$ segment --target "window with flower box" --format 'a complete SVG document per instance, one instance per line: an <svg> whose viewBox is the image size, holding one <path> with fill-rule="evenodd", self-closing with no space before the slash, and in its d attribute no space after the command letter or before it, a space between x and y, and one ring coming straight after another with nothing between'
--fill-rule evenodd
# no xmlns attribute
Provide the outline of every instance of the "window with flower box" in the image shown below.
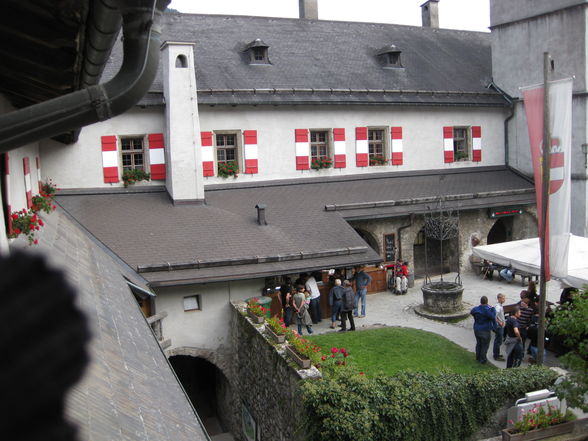
<svg viewBox="0 0 588 441"><path fill-rule="evenodd" d="M375 166L384 165L388 162L386 130L382 128L368 128L368 146L369 166Z"/></svg>
<svg viewBox="0 0 588 441"><path fill-rule="evenodd" d="M454 157L454 161L470 161L470 127L453 127L453 141Z"/></svg>
<svg viewBox="0 0 588 441"><path fill-rule="evenodd" d="M216 161L217 175L222 177L235 176L241 171L241 162L240 158L242 157L241 144L242 133L239 131L229 131L214 132L215 156Z"/></svg>
<svg viewBox="0 0 588 441"><path fill-rule="evenodd" d="M141 170L146 171L146 166L145 162L146 156L144 148L145 143L144 141L144 137L121 137L120 142L121 150L120 150L123 173L127 170Z"/></svg>

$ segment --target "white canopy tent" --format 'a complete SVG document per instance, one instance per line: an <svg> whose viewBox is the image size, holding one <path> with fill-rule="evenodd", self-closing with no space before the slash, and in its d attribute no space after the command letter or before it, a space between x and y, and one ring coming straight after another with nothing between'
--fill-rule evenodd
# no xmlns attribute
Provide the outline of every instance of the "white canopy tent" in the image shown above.
<svg viewBox="0 0 588 441"><path fill-rule="evenodd" d="M516 241L513 241L474 247L473 254L483 259L505 266L511 265L515 269L537 275L540 275L540 251L539 238L533 238ZM561 282L569 286L580 288L588 284L588 238L570 235L568 266L568 275L565 277L557 277Z"/></svg>

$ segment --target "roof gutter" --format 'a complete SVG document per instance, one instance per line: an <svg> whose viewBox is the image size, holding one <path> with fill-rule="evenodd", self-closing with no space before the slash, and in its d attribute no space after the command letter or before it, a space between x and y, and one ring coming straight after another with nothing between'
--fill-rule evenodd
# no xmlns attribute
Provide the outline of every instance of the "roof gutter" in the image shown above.
<svg viewBox="0 0 588 441"><path fill-rule="evenodd" d="M158 67L161 30L159 24L161 14L170 0L101 0L95 4L100 4L105 17L122 16L124 57L122 66L117 75L107 83L94 85L81 90L0 116L0 152L5 152L20 146L111 118L124 112L130 108L142 98L154 80Z"/></svg>
<svg viewBox="0 0 588 441"><path fill-rule="evenodd" d="M491 80L487 88L492 88L501 94L508 103L509 104L510 112L509 116L504 120L504 135L505 157L505 165L509 168L509 143L508 124L510 120L514 117L514 99L508 94L504 91Z"/></svg>

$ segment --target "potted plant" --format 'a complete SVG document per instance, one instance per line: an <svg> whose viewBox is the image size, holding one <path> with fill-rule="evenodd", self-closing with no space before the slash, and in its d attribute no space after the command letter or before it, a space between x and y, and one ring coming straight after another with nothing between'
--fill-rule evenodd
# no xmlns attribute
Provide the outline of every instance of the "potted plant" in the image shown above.
<svg viewBox="0 0 588 441"><path fill-rule="evenodd" d="M538 405L520 416L518 422L509 421L513 424L513 428L502 430L502 441L528 441L537 440L572 432L574 427L574 416L568 408L565 414L555 407L549 405L546 411L544 406Z"/></svg>
<svg viewBox="0 0 588 441"><path fill-rule="evenodd" d="M310 368L312 364L317 362L321 351L320 347L303 338L293 331L289 329L286 333L286 338L289 343L285 346L286 352L289 356L300 368L305 369Z"/></svg>
<svg viewBox="0 0 588 441"><path fill-rule="evenodd" d="M263 324L268 309L262 306L258 303L258 299L254 297L250 299L247 303L247 314L254 324Z"/></svg>
<svg viewBox="0 0 588 441"><path fill-rule="evenodd" d="M9 238L16 238L21 234L27 237L30 245L39 243L35 236L37 230L44 226L44 222L37 214L37 213L31 210L22 209L21 211L11 213L10 217L11 219L11 231L8 235Z"/></svg>
<svg viewBox="0 0 588 441"><path fill-rule="evenodd" d="M311 162L311 168L315 170L317 170L329 168L332 166L332 159L331 159L327 157L320 157L318 158L313 158Z"/></svg>
<svg viewBox="0 0 588 441"><path fill-rule="evenodd" d="M370 156L369 161L370 166L379 166L386 165L388 161L386 158L380 155L373 155L375 156Z"/></svg>
<svg viewBox="0 0 588 441"><path fill-rule="evenodd" d="M141 169L126 169L123 173L122 178L125 187L132 185L136 182L145 180L148 181L150 180L150 174Z"/></svg>
<svg viewBox="0 0 588 441"><path fill-rule="evenodd" d="M283 319L279 319L276 317L272 317L267 319L266 320L266 329L270 337L274 342L279 343L284 343L286 335L287 328L284 323Z"/></svg>
<svg viewBox="0 0 588 441"><path fill-rule="evenodd" d="M232 176L237 179L239 171L238 164L234 161L227 161L229 162L218 163L218 176L225 178Z"/></svg>

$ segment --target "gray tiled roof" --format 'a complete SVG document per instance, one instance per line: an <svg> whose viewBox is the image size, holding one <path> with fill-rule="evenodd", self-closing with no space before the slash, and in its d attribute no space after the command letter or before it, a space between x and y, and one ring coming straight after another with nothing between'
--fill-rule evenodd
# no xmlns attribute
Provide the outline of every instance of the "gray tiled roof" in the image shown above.
<svg viewBox="0 0 588 441"><path fill-rule="evenodd" d="M79 429L79 440L99 440L136 441L143 440L192 441L209 439L144 318L123 277L128 274L128 269L121 267L59 210L49 216L44 216L46 226L39 233L40 242L36 250L47 255L53 265L65 271L68 279L78 293L79 304L88 317L92 338L89 346L90 362L82 379L70 392L66 412L68 417Z"/></svg>
<svg viewBox="0 0 588 441"><path fill-rule="evenodd" d="M507 105L499 94L486 88L491 78L490 34L486 33L386 24L239 16L183 14L164 14L162 41L193 42L199 103L252 104L270 103L279 104L304 103L386 103ZM246 46L258 37L269 46L269 65L249 65L243 52ZM402 68L382 68L376 56L381 48L392 43L401 50ZM120 50L115 50L106 75L111 76L120 62ZM152 91L163 91L161 68L152 87Z"/></svg>
<svg viewBox="0 0 588 441"><path fill-rule="evenodd" d="M357 177L302 179L251 184L210 186L205 189L206 205L173 205L165 193L109 194L63 195L58 198L59 203L98 239L134 269L142 265L188 263L200 260L229 259L259 256L271 256L367 246L345 219L357 219L375 217L391 217L426 211L432 201L423 198L438 195L462 195L447 203L451 206L465 210L508 203L529 204L534 202L533 185L505 167L480 167L450 171L427 171L416 173L389 173ZM326 268L380 261L380 257L368 247L363 253L296 260L141 273L147 280L156 284L238 279L318 268ZM260 203L266 204L268 226L257 225L255 206ZM404 200L404 204L381 204L377 207L361 206L351 209L343 204L390 201Z"/></svg>

